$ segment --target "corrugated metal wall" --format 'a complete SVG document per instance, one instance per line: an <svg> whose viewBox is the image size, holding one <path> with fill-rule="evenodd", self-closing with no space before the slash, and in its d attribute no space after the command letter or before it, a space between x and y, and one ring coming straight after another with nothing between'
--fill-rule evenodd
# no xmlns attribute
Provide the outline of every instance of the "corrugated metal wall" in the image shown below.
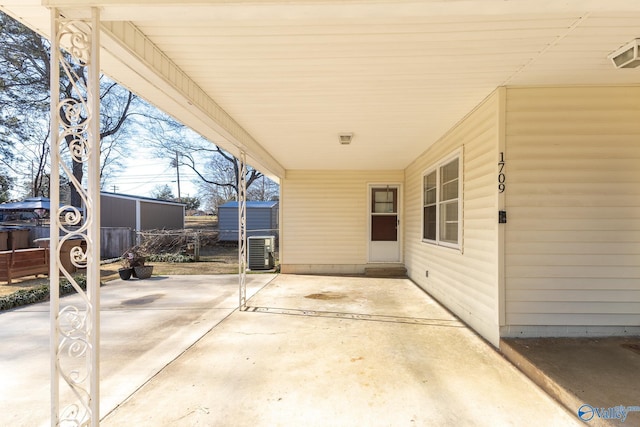
<svg viewBox="0 0 640 427"><path fill-rule="evenodd" d="M246 212L247 218L247 237L254 236L274 236L278 237L279 233L278 226L278 203L267 203L269 206L251 206L252 202L247 202ZM218 219L219 241L238 241L238 211L237 202L221 205L218 209Z"/></svg>
<svg viewBox="0 0 640 427"><path fill-rule="evenodd" d="M184 206L165 203L140 201L140 230L165 229L184 229Z"/></svg>
<svg viewBox="0 0 640 427"><path fill-rule="evenodd" d="M368 231L368 183L401 183L405 179L402 171L355 171L289 171L281 186L281 203L282 213L281 266L283 272L348 273L363 272L367 261Z"/></svg>
<svg viewBox="0 0 640 427"><path fill-rule="evenodd" d="M505 329L504 335L570 335L601 332L616 333L608 325L640 326L640 87L577 87L572 88L514 88L507 91L507 198L508 214L506 254L507 267L506 320L510 327ZM626 327L619 327L617 333L625 333Z"/></svg>
<svg viewBox="0 0 640 427"><path fill-rule="evenodd" d="M498 201L497 190L500 92L498 90L439 141L431 147L406 170L405 215L405 264L411 278L496 346L499 340L498 247ZM463 251L422 242L422 177L426 170L461 147L463 151Z"/></svg>
<svg viewBox="0 0 640 427"><path fill-rule="evenodd" d="M101 195L101 227L127 227L133 229L138 229L137 219L137 204L139 204L140 224L140 230L163 229L184 229L184 205L158 200L139 198L131 196L103 193Z"/></svg>
<svg viewBox="0 0 640 427"><path fill-rule="evenodd" d="M130 199L101 195L101 201L100 205L101 215L101 227L128 227L132 229L136 229L136 200Z"/></svg>

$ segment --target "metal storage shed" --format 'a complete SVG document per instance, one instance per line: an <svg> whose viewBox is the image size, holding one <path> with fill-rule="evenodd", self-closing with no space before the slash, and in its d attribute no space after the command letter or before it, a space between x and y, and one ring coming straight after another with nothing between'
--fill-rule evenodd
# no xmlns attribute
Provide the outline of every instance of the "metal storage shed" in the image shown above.
<svg viewBox="0 0 640 427"><path fill-rule="evenodd" d="M128 227L135 230L166 229L184 229L185 204L144 197L112 193L101 192L101 227Z"/></svg>
<svg viewBox="0 0 640 427"><path fill-rule="evenodd" d="M279 201L247 201L246 206L247 230L247 236L259 236L272 235L277 237L279 227L278 213ZM232 201L224 204L218 207L219 237L220 241L238 241L238 201Z"/></svg>

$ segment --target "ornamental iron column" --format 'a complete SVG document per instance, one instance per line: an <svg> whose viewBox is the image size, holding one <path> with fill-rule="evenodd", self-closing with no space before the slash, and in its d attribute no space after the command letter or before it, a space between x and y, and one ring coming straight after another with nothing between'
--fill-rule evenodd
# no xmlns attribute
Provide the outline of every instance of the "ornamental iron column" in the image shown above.
<svg viewBox="0 0 640 427"><path fill-rule="evenodd" d="M65 11L65 17L56 8L51 11L51 165L50 281L51 408L51 426L99 426L99 317L100 198L99 171L100 167L99 100L99 13L97 8L76 11ZM68 180L81 197L85 209L68 205L61 206L60 189L61 175ZM86 292L61 261L61 248L71 246L71 263L76 267L86 268ZM80 297L78 304L63 303L59 297L59 287L62 276L73 287ZM83 165L88 184L86 189L73 174L73 163ZM61 73L72 87L71 95L60 97Z"/></svg>
<svg viewBox="0 0 640 427"><path fill-rule="evenodd" d="M242 310L246 309L246 281L247 259L247 254L246 215L246 154L241 150L239 159L238 184L238 232L239 280L239 309Z"/></svg>

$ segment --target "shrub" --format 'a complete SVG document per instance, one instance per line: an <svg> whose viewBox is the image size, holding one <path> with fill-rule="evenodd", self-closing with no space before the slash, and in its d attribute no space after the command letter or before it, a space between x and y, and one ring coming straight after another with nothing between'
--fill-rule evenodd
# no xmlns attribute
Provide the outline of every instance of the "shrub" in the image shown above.
<svg viewBox="0 0 640 427"><path fill-rule="evenodd" d="M50 297L49 285L43 285L27 289L21 289L11 294L0 297L0 311L40 302L48 301ZM67 279L61 279L59 285L59 292L61 296L73 293L75 293L75 289ZM81 289L86 290L86 276L80 276L75 279Z"/></svg>
<svg viewBox="0 0 640 427"><path fill-rule="evenodd" d="M147 260L151 262L181 263L194 262L194 258L192 255L182 254L176 254L166 253L164 254L154 254L147 257Z"/></svg>

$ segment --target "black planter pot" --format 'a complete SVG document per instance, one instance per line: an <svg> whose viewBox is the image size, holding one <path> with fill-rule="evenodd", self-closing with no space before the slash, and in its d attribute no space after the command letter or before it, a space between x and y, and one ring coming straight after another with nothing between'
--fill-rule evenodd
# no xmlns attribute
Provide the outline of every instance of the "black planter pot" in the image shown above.
<svg viewBox="0 0 640 427"><path fill-rule="evenodd" d="M132 268L122 268L118 270L119 275L122 280L126 280L130 279L133 273L134 273L134 269Z"/></svg>

